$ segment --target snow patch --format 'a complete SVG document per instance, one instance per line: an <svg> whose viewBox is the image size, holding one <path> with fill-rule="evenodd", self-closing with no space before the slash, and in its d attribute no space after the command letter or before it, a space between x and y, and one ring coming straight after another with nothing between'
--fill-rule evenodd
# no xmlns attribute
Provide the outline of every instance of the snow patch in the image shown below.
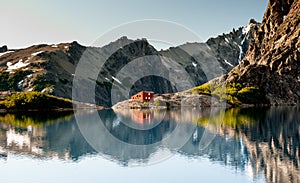
<svg viewBox="0 0 300 183"><path fill-rule="evenodd" d="M192 65L195 67L197 67L197 64L194 62L192 62Z"/></svg>
<svg viewBox="0 0 300 183"><path fill-rule="evenodd" d="M210 50L211 50L210 45L209 47L206 43L206 47Z"/></svg>
<svg viewBox="0 0 300 183"><path fill-rule="evenodd" d="M113 76L112 77L113 79L120 84L122 84L122 82L118 79Z"/></svg>
<svg viewBox="0 0 300 183"><path fill-rule="evenodd" d="M33 53L30 55L35 56L45 51L40 51L38 52Z"/></svg>
<svg viewBox="0 0 300 183"><path fill-rule="evenodd" d="M31 89L28 89L28 91L33 91L33 88L29 88Z"/></svg>
<svg viewBox="0 0 300 183"><path fill-rule="evenodd" d="M243 39L244 40L242 40L240 45L237 44L240 50L239 57L239 63L241 61L244 53L243 50L242 45L245 43L246 39L246 34Z"/></svg>
<svg viewBox="0 0 300 183"><path fill-rule="evenodd" d="M47 89L47 88L45 88L40 92L45 93Z"/></svg>
<svg viewBox="0 0 300 183"><path fill-rule="evenodd" d="M6 64L8 67L12 65L12 63L11 62L7 62L7 64Z"/></svg>
<svg viewBox="0 0 300 183"><path fill-rule="evenodd" d="M246 39L246 37L245 35L242 41L241 40L241 45L243 45Z"/></svg>
<svg viewBox="0 0 300 183"><path fill-rule="evenodd" d="M70 48L68 46L64 46L65 50L66 49Z"/></svg>
<svg viewBox="0 0 300 183"><path fill-rule="evenodd" d="M5 51L7 52L0 53L0 57L8 53L15 52L13 51Z"/></svg>
<svg viewBox="0 0 300 183"><path fill-rule="evenodd" d="M228 44L229 42L229 41L226 37L225 40Z"/></svg>
<svg viewBox="0 0 300 183"><path fill-rule="evenodd" d="M10 71L22 68L27 66L28 65L30 64L28 63L23 63L23 60L21 59L20 58L19 62L13 65L12 66L11 62L7 62L7 67L8 65L7 71Z"/></svg>
<svg viewBox="0 0 300 183"><path fill-rule="evenodd" d="M57 48L58 48L58 45L55 44L50 47Z"/></svg>
<svg viewBox="0 0 300 183"><path fill-rule="evenodd" d="M243 52L242 46L238 45L239 49L240 49L239 60L240 62L242 60Z"/></svg>
<svg viewBox="0 0 300 183"><path fill-rule="evenodd" d="M32 77L33 74L30 74L25 77L29 78Z"/></svg>
<svg viewBox="0 0 300 183"><path fill-rule="evenodd" d="M225 63L231 66L231 67L235 67L225 59L224 58Z"/></svg>
<svg viewBox="0 0 300 183"><path fill-rule="evenodd" d="M110 81L106 76L105 79L105 80Z"/></svg>
<svg viewBox="0 0 300 183"><path fill-rule="evenodd" d="M22 81L18 82L18 88L22 88L22 83L23 85L24 80L20 80Z"/></svg>
<svg viewBox="0 0 300 183"><path fill-rule="evenodd" d="M243 34L248 34L251 28L251 27L252 26L248 25L244 27L243 26L242 32L243 30Z"/></svg>

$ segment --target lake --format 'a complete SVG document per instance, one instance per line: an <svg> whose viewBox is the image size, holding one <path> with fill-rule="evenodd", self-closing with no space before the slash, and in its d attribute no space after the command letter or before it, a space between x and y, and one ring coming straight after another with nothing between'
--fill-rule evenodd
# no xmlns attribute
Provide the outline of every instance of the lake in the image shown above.
<svg viewBox="0 0 300 183"><path fill-rule="evenodd" d="M72 112L49 113L5 114L0 114L0 182L127 182L300 182L300 151L300 107L273 107L271 108L234 108L225 110L220 108L208 108L204 109L186 108L175 110L123 110L115 112L111 110L91 111L77 111L75 116Z"/></svg>

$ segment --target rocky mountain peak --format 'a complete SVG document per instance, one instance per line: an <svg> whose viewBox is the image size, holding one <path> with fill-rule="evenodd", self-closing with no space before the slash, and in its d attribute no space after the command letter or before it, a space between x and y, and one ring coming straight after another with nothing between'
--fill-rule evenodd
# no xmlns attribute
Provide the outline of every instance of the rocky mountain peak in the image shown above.
<svg viewBox="0 0 300 183"><path fill-rule="evenodd" d="M218 36L214 38L210 38L206 43L215 53L216 57L224 68L226 73L228 72L234 67L239 64L239 63L244 57L245 56L248 49L249 45L252 41L254 37L254 32L259 28L260 24L253 19L251 19L248 25L234 29L228 34L223 34Z"/></svg>
<svg viewBox="0 0 300 183"><path fill-rule="evenodd" d="M289 16L298 15L294 11L297 5L296 1L293 6L293 0L271 0L269 3L263 19L262 23L259 29L255 35L255 40L254 44L249 46L249 52L246 58L246 60L255 62L261 59L267 60L264 57L270 49L270 45L276 41L283 42L285 38L281 38L288 34L292 32L291 28L295 28L295 25L297 25L297 22L292 23L295 19L291 21ZM289 27L290 24L293 27ZM290 7L294 6L294 8Z"/></svg>

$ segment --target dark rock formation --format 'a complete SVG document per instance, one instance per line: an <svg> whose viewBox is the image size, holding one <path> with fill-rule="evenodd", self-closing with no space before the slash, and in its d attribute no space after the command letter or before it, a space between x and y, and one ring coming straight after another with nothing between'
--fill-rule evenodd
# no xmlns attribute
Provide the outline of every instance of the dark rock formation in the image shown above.
<svg viewBox="0 0 300 183"><path fill-rule="evenodd" d="M0 48L0 53L6 52L8 49L6 45L5 45L1 47Z"/></svg>

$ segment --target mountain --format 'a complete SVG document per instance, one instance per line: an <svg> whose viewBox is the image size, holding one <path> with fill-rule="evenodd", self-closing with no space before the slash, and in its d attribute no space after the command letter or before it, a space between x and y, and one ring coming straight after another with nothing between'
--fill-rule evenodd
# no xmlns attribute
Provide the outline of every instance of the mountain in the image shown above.
<svg viewBox="0 0 300 183"><path fill-rule="evenodd" d="M251 19L248 25L243 27L238 28L237 30L233 29L230 33L217 36L217 37L208 39L205 43L188 43L181 45L177 47L172 47L166 50L160 51L160 54L163 56L168 57L174 60L185 68L185 69L190 75L193 81L196 86L200 85L216 77L229 72L231 70L243 59L251 41L253 40L254 33L261 24L255 21L256 20Z"/></svg>
<svg viewBox="0 0 300 183"><path fill-rule="evenodd" d="M256 87L263 90L270 104L274 105L279 104L296 104L300 102L300 50L300 15L300 0L271 0L264 15L262 23L254 35L254 41L250 45L247 53L242 62L229 73L222 78L228 83L238 83L245 87Z"/></svg>
<svg viewBox="0 0 300 183"><path fill-rule="evenodd" d="M211 79L229 72L232 68L238 64L243 57L253 37L253 34L260 24L251 19L249 25L240 28L229 33L210 39L205 43L188 43L176 47L172 47L166 50L158 51L145 39L131 40L126 37L123 37L102 47L90 47L82 46L77 42L46 45L47 44L36 45L22 49L11 50L4 46L0 48L0 91L38 91L45 92L60 97L71 99L73 82L77 65L83 58L87 60L84 64L86 78L79 78L84 80L82 90L76 94L85 98L89 98L88 94L90 89L95 90L95 100L97 105L108 107L113 106L111 90L114 86L120 89L130 87L129 96L123 96L118 100L125 100L131 95L143 90L151 90L158 94L167 93L172 93L188 89L193 86L201 85ZM143 65L136 65L128 74L127 82L121 82L117 77L118 73L127 65L137 59L141 59ZM140 78L134 78L133 76L141 67L152 68L147 70L149 74ZM188 73L188 75L192 80L189 86L185 79L175 79L173 76L184 78L184 72ZM88 76L90 70L99 73L97 79L92 79ZM96 83L95 88L90 88L88 83ZM217 67L217 71L206 73L208 68L212 71ZM80 101L92 103L94 101ZM157 64L154 68L152 64ZM150 73L158 73L154 75Z"/></svg>

